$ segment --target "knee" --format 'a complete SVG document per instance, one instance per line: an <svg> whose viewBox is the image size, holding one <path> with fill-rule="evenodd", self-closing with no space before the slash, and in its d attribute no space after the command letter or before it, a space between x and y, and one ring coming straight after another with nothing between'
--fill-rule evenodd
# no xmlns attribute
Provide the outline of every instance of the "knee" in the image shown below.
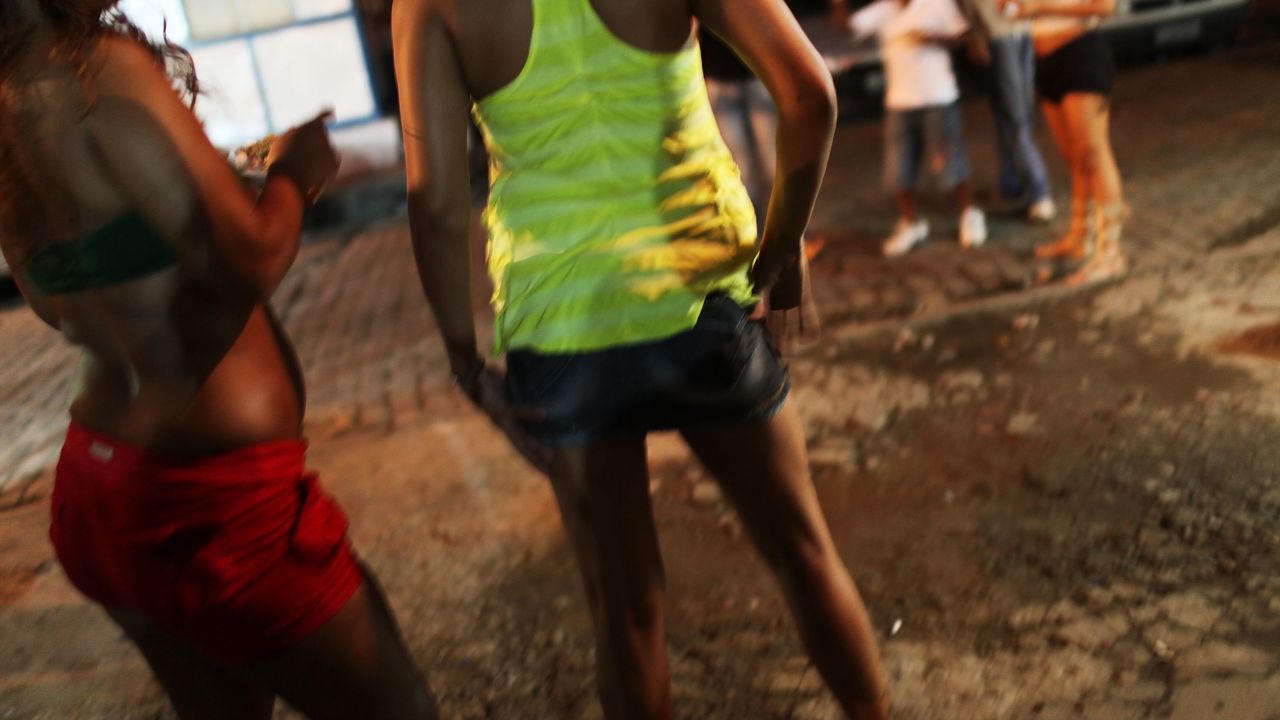
<svg viewBox="0 0 1280 720"><path fill-rule="evenodd" d="M1083 143L1076 153L1076 161L1082 171L1091 175L1096 173L1101 165L1103 157L1103 151L1101 147L1094 143Z"/></svg>
<svg viewBox="0 0 1280 720"><path fill-rule="evenodd" d="M792 531L783 539L766 552L766 559L789 593L804 595L810 595L815 589L826 586L839 563L838 556L830 541L822 537L816 528L800 528Z"/></svg>
<svg viewBox="0 0 1280 720"><path fill-rule="evenodd" d="M592 607L598 625L610 635L618 638L640 636L663 632L664 602L664 594L660 587L652 587L642 590L634 591L612 597L601 588L589 592L596 595Z"/></svg>

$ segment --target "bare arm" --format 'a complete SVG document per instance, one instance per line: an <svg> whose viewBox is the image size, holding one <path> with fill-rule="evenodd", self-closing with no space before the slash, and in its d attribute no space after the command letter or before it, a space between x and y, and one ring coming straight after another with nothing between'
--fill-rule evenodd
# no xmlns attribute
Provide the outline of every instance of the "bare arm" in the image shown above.
<svg viewBox="0 0 1280 720"><path fill-rule="evenodd" d="M172 242L187 262L201 262L201 248L191 244L191 236L208 235L210 249L219 264L260 300L267 300L294 261L300 239L302 210L306 199L294 169L272 173L256 202L224 157L212 146L195 116L170 89L169 81L143 49L123 39L107 42L107 71L99 75L100 95L86 122L103 168L130 203L159 233ZM207 233L197 232L206 223Z"/></svg>
<svg viewBox="0 0 1280 720"><path fill-rule="evenodd" d="M49 297L40 292L25 281L20 272L15 269L15 263L6 243L0 240L0 253L4 256L17 288L33 311L41 320L57 331L61 329L60 319Z"/></svg>
<svg viewBox="0 0 1280 720"><path fill-rule="evenodd" d="M469 91L457 58L451 4L437 0L402 0L393 5L393 41L400 96L406 160L410 229L420 279L443 339L453 375L463 391L507 437L517 451L536 468L546 473L552 454L524 430L521 421L536 420L540 413L508 405L504 374L485 364L478 352L472 304L469 233L470 217L470 192L467 151Z"/></svg>
<svg viewBox="0 0 1280 720"><path fill-rule="evenodd" d="M1022 18L1051 17L1074 17L1078 18L1105 17L1113 15L1116 9L1116 0L1088 0L1081 2L1074 0L1027 0L1018 5L1017 17Z"/></svg>
<svg viewBox="0 0 1280 720"><path fill-rule="evenodd" d="M452 370L457 377L469 373L477 363L478 352L473 318L469 240L470 210L467 151L467 116L471 98L456 55L452 22L444 3L428 0L400 1L393 6L393 43L400 94L408 189L408 209L414 252L423 288L444 340Z"/></svg>
<svg viewBox="0 0 1280 720"><path fill-rule="evenodd" d="M811 215L826 167L836 121L836 97L830 72L782 0L692 0L695 16L736 50L767 87L778 108L777 155L778 174L770 201L760 255L752 274L758 288L773 287L785 271L799 266L802 236ZM785 300L774 307L786 308ZM793 299L799 303L798 287Z"/></svg>

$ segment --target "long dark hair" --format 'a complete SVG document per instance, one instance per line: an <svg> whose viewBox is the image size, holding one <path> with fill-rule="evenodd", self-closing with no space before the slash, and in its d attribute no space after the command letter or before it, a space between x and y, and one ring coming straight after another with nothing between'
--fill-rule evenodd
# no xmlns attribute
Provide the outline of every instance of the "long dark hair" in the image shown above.
<svg viewBox="0 0 1280 720"><path fill-rule="evenodd" d="M176 90L183 94L193 108L199 93L199 85L190 53L164 37L157 41L150 39L117 8L118 0L30 0L52 27L55 40L52 60L69 66L86 89L86 112L94 103L89 84L98 68L90 61L94 47L103 37L116 36L133 40L151 51L157 62L173 80ZM40 232L33 210L40 202L30 187L31 178L25 176L15 146L22 141L23 130L17 121L21 114L15 106L25 94L18 86L24 81L17 74L18 61L38 29L38 22L21 8L22 0L0 0L0 229L14 231L23 245L27 245L31 236ZM24 258L18 257L14 263L22 263Z"/></svg>

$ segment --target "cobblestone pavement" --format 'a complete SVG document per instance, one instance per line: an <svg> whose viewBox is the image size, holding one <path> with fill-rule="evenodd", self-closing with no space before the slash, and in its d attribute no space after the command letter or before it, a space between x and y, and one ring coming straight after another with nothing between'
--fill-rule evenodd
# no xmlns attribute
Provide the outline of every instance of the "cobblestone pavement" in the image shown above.
<svg viewBox="0 0 1280 720"><path fill-rule="evenodd" d="M814 232L826 240L814 271L834 338L793 361L798 405L808 428L815 479L839 545L872 607L901 718L1276 720L1280 712L1280 399L1280 125L1280 47L1271 45L1126 72L1116 100L1116 142L1135 212L1128 235L1138 271L1118 285L1068 294L1031 290L1026 248L1048 232L996 217L991 248L964 254L942 240L900 260L884 261L869 251L894 220L888 202L876 198L880 144L874 123L843 126ZM359 233L310 243L276 298L308 376L312 459L353 517L354 541L383 579L418 661L428 670L450 718L595 718L589 625L549 491L451 391L417 282L402 222L392 219ZM164 703L137 656L102 617L68 586L45 544L49 464L59 439L72 356L27 310L1 311L0 466L12 483L0 506L0 718L168 718ZM781 602L715 487L673 439L659 435L650 445L655 503L668 560L672 661L678 717L833 719L835 708L789 632ZM987 158L982 105L969 102L965 112L973 157Z"/></svg>

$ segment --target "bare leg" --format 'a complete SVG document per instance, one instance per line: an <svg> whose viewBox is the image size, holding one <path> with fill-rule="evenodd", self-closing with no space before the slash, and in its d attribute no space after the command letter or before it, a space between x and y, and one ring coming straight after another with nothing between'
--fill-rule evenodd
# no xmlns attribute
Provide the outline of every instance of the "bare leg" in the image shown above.
<svg viewBox="0 0 1280 720"><path fill-rule="evenodd" d="M954 196L956 205L958 211L962 212L973 205L972 191L967 180L958 183L954 190Z"/></svg>
<svg viewBox="0 0 1280 720"><path fill-rule="evenodd" d="M884 720L888 711L886 685L870 621L859 594L835 548L810 479L800 418L788 402L770 422L751 426L721 426L683 430L683 434L693 450L722 485L734 503L751 538L779 580L806 649L847 715L855 720Z"/></svg>
<svg viewBox="0 0 1280 720"><path fill-rule="evenodd" d="M909 222L915 222L918 216L917 204L914 191L908 190L897 190L895 193L895 200L899 211L899 215L902 220Z"/></svg>
<svg viewBox="0 0 1280 720"><path fill-rule="evenodd" d="M1089 230L1089 203L1092 193L1091 179L1080 162L1072 129L1067 120L1064 104L1057 104L1045 101L1042 106L1046 122L1062 157L1070 169L1072 195L1070 224L1066 235L1052 243L1036 246L1036 256L1042 258L1053 258L1066 257L1077 260L1083 259L1087 253Z"/></svg>
<svg viewBox="0 0 1280 720"><path fill-rule="evenodd" d="M557 451L551 464L551 479L565 529L578 561L595 630L597 643L597 682L605 716L611 720L631 719L664 720L671 717L670 682L664 632L665 579L649 493L644 435L616 437L584 447Z"/></svg>
<svg viewBox="0 0 1280 720"><path fill-rule="evenodd" d="M1105 96L1089 93L1074 93L1066 96L1063 102L1064 116L1070 127L1071 134L1078 144L1077 151L1082 171L1087 173L1093 197L1099 208L1123 202L1123 194L1120 176L1109 139L1109 102Z"/></svg>
<svg viewBox="0 0 1280 720"><path fill-rule="evenodd" d="M383 595L371 574L366 573L366 581L348 603L320 629L295 646L251 668L252 673L312 720L353 718L433 720L438 717L431 691L410 657Z"/></svg>
<svg viewBox="0 0 1280 720"><path fill-rule="evenodd" d="M271 690L241 674L211 662L193 650L183 641L156 627L135 610L124 608L108 609L109 614L139 649L182 720L265 720L271 718L276 696Z"/></svg>
<svg viewBox="0 0 1280 720"><path fill-rule="evenodd" d="M141 650L182 720L254 720L271 718L277 693L312 720L363 718L374 720L434 720L437 716L431 693L409 656L379 589L370 577L338 613L310 637L273 658L242 669L229 669L204 657L180 639L167 634L131 609L112 609L110 615Z"/></svg>
<svg viewBox="0 0 1280 720"><path fill-rule="evenodd" d="M1127 263L1120 245L1122 227L1127 211L1124 203L1119 173L1109 141L1109 114L1107 97L1092 93L1074 93L1066 96L1063 103L1064 115L1076 149L1078 165L1088 177L1096 207L1093 227L1096 238L1096 249L1093 257L1073 275L1067 278L1067 282L1076 284L1105 279L1121 275L1127 270Z"/></svg>

